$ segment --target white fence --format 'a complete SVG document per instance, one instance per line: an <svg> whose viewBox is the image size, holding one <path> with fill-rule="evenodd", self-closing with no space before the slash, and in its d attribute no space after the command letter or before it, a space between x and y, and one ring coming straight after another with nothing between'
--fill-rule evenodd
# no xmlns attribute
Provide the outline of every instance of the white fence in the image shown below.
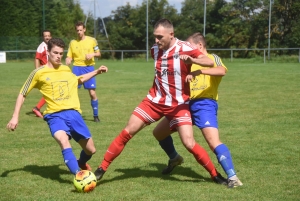
<svg viewBox="0 0 300 201"><path fill-rule="evenodd" d="M234 53L242 51L247 51L247 52L251 51L255 51L256 53L254 54L257 54L257 52L262 52L263 62L266 63L266 61L270 59L269 54L269 49L255 49L239 48L236 48L232 49L208 49L209 52L214 53L217 51L219 52L228 51L230 52L229 60L232 61L235 59ZM144 50L101 50L102 53L106 52L115 53L121 53L121 61L125 60L124 55L126 53L139 53L143 54L144 57L148 62L150 51ZM298 61L300 64L300 48L270 48L270 52L279 51L293 51L295 56L298 57ZM8 51L3 51L1 52L10 53L14 53L16 54L21 53L31 53L35 54L36 50L12 50ZM222 55L221 58L225 58ZM18 56L15 57L18 59Z"/></svg>

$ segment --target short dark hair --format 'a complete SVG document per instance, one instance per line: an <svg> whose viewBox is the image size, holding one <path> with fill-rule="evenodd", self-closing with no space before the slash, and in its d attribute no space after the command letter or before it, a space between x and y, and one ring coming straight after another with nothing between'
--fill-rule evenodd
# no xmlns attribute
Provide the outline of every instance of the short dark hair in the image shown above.
<svg viewBox="0 0 300 201"><path fill-rule="evenodd" d="M168 28L173 29L173 24L167 19L163 18L163 19L158 20L154 26L154 30L158 28L159 26L163 26L164 28Z"/></svg>
<svg viewBox="0 0 300 201"><path fill-rule="evenodd" d="M55 46L56 46L60 47L64 49L65 45L64 41L62 39L58 38L53 38L49 40L48 43L48 51L49 51Z"/></svg>
<svg viewBox="0 0 300 201"><path fill-rule="evenodd" d="M79 21L75 24L75 30L76 28L76 27L80 26L84 26L82 27L85 28L85 24L83 22Z"/></svg>
<svg viewBox="0 0 300 201"><path fill-rule="evenodd" d="M188 41L190 40L194 42L192 43L198 44L200 41L205 48L206 46L206 42L205 37L199 32L197 32L189 36L186 40Z"/></svg>
<svg viewBox="0 0 300 201"><path fill-rule="evenodd" d="M47 30L43 30L42 35L43 37L44 35L45 32L49 32L51 36L51 31L46 29Z"/></svg>

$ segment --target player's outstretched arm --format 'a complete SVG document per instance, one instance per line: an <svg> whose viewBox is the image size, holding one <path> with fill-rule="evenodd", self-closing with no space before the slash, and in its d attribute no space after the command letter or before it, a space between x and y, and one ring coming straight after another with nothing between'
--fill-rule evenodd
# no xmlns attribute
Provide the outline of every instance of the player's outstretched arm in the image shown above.
<svg viewBox="0 0 300 201"><path fill-rule="evenodd" d="M201 54L203 55L199 55L198 58L192 58L192 63L195 64L202 65L200 66L207 67L213 67L214 65L214 61L205 55Z"/></svg>
<svg viewBox="0 0 300 201"><path fill-rule="evenodd" d="M100 74L108 72L108 68L105 66L103 65L98 68L98 69L86 74L81 75L79 80L78 81L80 84L87 81L88 80L97 75Z"/></svg>
<svg viewBox="0 0 300 201"><path fill-rule="evenodd" d="M225 67L221 66L218 66L213 68L203 69L201 70L201 74L213 76L224 76L226 74L226 70Z"/></svg>
<svg viewBox="0 0 300 201"><path fill-rule="evenodd" d="M180 59L182 59L185 63L190 64L196 64L200 65L204 67L213 67L214 65L214 64L213 60L208 57L207 56L202 54L203 55L199 55L197 58L193 58L188 55L180 55Z"/></svg>
<svg viewBox="0 0 300 201"><path fill-rule="evenodd" d="M21 94L19 94L17 98L15 107L13 115L11 119L8 123L7 126L6 126L9 131L14 131L17 127L18 126L19 114L24 101L25 101L25 96Z"/></svg>

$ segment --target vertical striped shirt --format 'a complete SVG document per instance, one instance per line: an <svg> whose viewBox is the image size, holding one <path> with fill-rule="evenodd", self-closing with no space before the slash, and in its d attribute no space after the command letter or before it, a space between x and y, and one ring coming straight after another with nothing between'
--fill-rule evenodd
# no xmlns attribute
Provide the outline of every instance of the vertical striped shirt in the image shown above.
<svg viewBox="0 0 300 201"><path fill-rule="evenodd" d="M167 50L160 50L156 44L151 48L151 54L154 60L155 66L155 76L152 88L149 91L147 96L152 102L163 105L170 106L175 106L189 102L189 84L185 82L185 78L190 72L191 64L186 64L178 57L181 55L188 55L195 58L202 54L199 50L192 46L188 43L177 39L176 40L175 44Z"/></svg>

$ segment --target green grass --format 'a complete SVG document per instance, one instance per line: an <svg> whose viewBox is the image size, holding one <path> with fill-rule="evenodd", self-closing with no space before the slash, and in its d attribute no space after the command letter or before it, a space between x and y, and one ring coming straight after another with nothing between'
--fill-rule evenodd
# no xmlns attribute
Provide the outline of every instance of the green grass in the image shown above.
<svg viewBox="0 0 300 201"><path fill-rule="evenodd" d="M300 186L300 152L299 147L300 137L300 110L299 103L300 92L299 88L300 67L299 63L266 63L232 62L226 61L226 65L229 69L228 74L224 77L219 90L219 123L221 139L230 148L237 173L244 185L242 188L231 189L212 183L208 173L198 164L190 153L184 149L177 134L173 135L177 150L185 159L185 163L174 170L173 175L163 176L160 172L166 164L168 159L152 135L152 130L156 124L151 125L144 129L129 142L123 152L112 164L95 190L87 194L76 193L72 184L73 177L69 172L63 161L59 147L51 136L47 124L41 119L35 117L30 112L41 96L37 90L33 90L26 100L21 111L18 129L14 132L8 132L5 127L11 117L19 90L29 74L33 69L33 62L19 62L0 64L1 71L0 88L0 187L1 200L137 200L271 200L300 200L299 190ZM144 98L152 84L154 70L152 61L147 62L139 61L100 61L97 65L104 64L109 67L109 72L97 77L98 87L97 92L99 99L101 124L92 123L92 113L88 92L82 88L79 93L84 118L93 135L97 151L89 163L95 169L102 160L105 152L110 143L126 124L131 113L140 101ZM207 149L219 172L224 174L214 155L209 149L198 129L194 128L196 140ZM79 145L71 140L76 156L80 153Z"/></svg>

